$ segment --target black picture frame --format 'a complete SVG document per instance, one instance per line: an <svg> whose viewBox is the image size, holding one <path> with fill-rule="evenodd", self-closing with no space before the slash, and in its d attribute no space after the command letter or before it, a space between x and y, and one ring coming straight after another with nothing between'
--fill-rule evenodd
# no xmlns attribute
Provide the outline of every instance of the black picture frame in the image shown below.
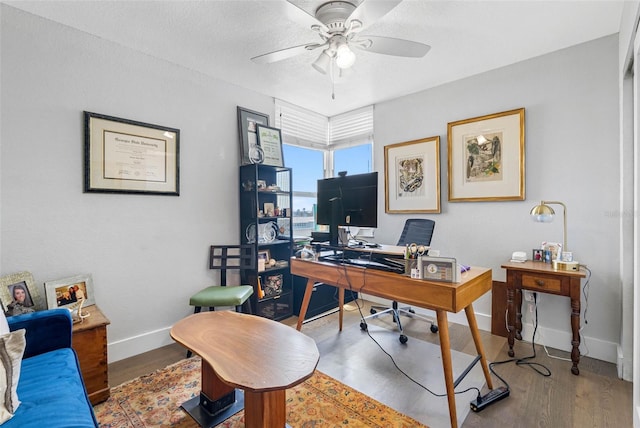
<svg viewBox="0 0 640 428"><path fill-rule="evenodd" d="M179 197L179 158L180 130L173 128L84 111L85 136L84 147L84 192L170 195Z"/></svg>
<svg viewBox="0 0 640 428"><path fill-rule="evenodd" d="M253 157L254 161L251 160L250 153L251 146L258 147L257 132L257 125L269 126L269 116L266 114L251 110L238 106L237 109L240 163L241 165L245 165L255 163L261 163L262 159L259 157Z"/></svg>

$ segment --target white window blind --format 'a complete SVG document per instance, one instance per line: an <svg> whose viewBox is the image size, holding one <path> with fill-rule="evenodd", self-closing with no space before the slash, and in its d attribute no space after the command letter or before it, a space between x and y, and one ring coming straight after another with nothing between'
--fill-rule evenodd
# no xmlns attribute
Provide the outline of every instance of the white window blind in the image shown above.
<svg viewBox="0 0 640 428"><path fill-rule="evenodd" d="M276 127L281 129L283 143L326 150L332 145L332 148L353 146L373 142L373 106L368 106L329 118L306 109L275 99Z"/></svg>
<svg viewBox="0 0 640 428"><path fill-rule="evenodd" d="M276 125L281 131L283 143L326 150L328 145L328 118L322 115L276 99L275 101Z"/></svg>
<svg viewBox="0 0 640 428"><path fill-rule="evenodd" d="M369 106L329 118L329 144L335 147L345 147L358 145L373 142L373 106Z"/></svg>

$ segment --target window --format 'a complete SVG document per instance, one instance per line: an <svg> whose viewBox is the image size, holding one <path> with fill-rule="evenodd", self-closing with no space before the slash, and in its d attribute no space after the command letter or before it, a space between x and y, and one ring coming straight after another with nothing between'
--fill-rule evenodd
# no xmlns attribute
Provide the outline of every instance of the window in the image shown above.
<svg viewBox="0 0 640 428"><path fill-rule="evenodd" d="M367 107L329 118L276 99L276 127L281 128L285 164L293 169L293 236L310 236L311 232L319 228L315 223L316 191L318 179L336 176L339 171L346 171L351 175L372 171L373 135L373 107Z"/></svg>

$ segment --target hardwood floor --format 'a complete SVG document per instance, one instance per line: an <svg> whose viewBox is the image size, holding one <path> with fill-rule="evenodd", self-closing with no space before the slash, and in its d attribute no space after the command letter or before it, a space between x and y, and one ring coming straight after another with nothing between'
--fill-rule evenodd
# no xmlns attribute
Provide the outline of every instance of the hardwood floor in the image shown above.
<svg viewBox="0 0 640 428"><path fill-rule="evenodd" d="M494 369L497 374L508 382L511 392L510 396L478 413L470 412L463 424L463 428L491 428L501 425L507 427L573 427L577 428L632 427L632 384L618 379L615 365L587 357L581 357L579 377L570 373L571 362L548 357L542 346L535 346L535 358L528 360L543 366L533 366L543 371L547 368L552 376L543 376L528 366L511 362L495 365ZM109 382L112 387L185 358L186 350L177 344L173 344L114 363L109 365ZM304 324L302 331L318 341L335 334L337 327L337 313ZM481 336L489 361L495 362L508 360L506 339L481 330ZM475 356L475 350L468 327L450 323L451 349ZM407 336L438 344L438 335L430 332L428 324L421 320L402 317ZM360 310L353 304L345 305L345 327L360 324ZM521 358L534 355L534 350L530 342L517 342L515 348L516 356ZM570 354L549 348L549 354L567 359ZM359 299L362 313L368 316L370 304ZM283 322L294 327L298 317L291 317ZM503 385L494 375L494 386ZM387 322L392 329L391 316L386 316Z"/></svg>

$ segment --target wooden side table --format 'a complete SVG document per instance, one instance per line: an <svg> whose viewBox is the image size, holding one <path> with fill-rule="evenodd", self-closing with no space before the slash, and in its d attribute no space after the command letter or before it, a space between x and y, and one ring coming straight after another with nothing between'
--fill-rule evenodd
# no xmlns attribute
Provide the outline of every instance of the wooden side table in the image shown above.
<svg viewBox="0 0 640 428"><path fill-rule="evenodd" d="M109 397L110 393L108 378L107 341L107 326L110 322L95 304L83 309L83 313L87 313L91 315L84 319L83 322L74 324L73 329L72 342L72 346L77 353L84 382L90 400L93 405L104 401Z"/></svg>
<svg viewBox="0 0 640 428"><path fill-rule="evenodd" d="M554 270L551 264L541 262L527 261L522 263L514 262L509 262L502 265L507 274L507 304L508 314L507 318L508 332L509 356L513 357L514 337L521 341L522 317L520 304L514 304L517 296L518 302L522 301L521 291L524 290L566 296L570 298L570 314L572 333L572 345L571 358L573 365L571 370L574 375L579 375L578 365L580 357L579 347L580 343L580 312L581 308L580 291L580 283L582 278L586 277L585 273L581 271Z"/></svg>
<svg viewBox="0 0 640 428"><path fill-rule="evenodd" d="M191 315L177 322L172 328L170 334L174 340L202 357L201 393L180 406L203 427L213 427L244 408L245 428L258 428L286 427L286 390L304 381L313 375L319 359L319 352L313 339L283 324L266 318L230 311L210 311Z"/></svg>

